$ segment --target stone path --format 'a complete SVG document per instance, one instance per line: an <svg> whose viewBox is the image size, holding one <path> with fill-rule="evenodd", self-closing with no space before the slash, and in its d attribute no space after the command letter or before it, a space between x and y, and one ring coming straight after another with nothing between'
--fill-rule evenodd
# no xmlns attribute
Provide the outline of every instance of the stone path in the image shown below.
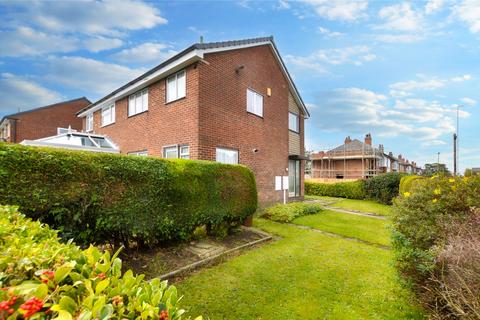
<svg viewBox="0 0 480 320"><path fill-rule="evenodd" d="M356 215L369 217L378 219L382 220L386 220L388 218L387 217L368 212L364 212L352 210L349 210L330 206L330 203L331 204L335 202L331 202L322 200L307 200L303 202L320 203L325 209L339 212L343 213Z"/></svg>

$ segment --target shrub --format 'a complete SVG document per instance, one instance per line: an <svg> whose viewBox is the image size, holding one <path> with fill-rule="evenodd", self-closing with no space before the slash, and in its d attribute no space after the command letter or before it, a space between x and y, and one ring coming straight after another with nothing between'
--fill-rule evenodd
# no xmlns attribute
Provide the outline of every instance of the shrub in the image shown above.
<svg viewBox="0 0 480 320"><path fill-rule="evenodd" d="M366 195L365 192L363 179L358 181L346 182L334 183L332 184L320 183L309 181L305 181L305 194L307 195L322 196L339 197L351 199L364 199Z"/></svg>
<svg viewBox="0 0 480 320"><path fill-rule="evenodd" d="M285 204L278 204L273 206L266 209L263 216L271 220L279 222L290 222L299 217L318 213L324 209L320 204L314 203L292 202Z"/></svg>
<svg viewBox="0 0 480 320"><path fill-rule="evenodd" d="M26 218L13 207L0 206L0 288L0 319L22 319L26 318L37 319L132 319L182 319L183 311L176 306L179 299L176 288L157 279L147 282L143 280L143 275L134 275L131 270L121 273L121 261L116 254L112 256L107 252L102 252L92 246L82 251L71 243L59 243L57 233L46 226Z"/></svg>
<svg viewBox="0 0 480 320"><path fill-rule="evenodd" d="M407 176L403 176L400 181L399 190L399 194L402 195L406 192L411 192L419 182L421 180L425 178L423 176L415 175L409 175Z"/></svg>
<svg viewBox="0 0 480 320"><path fill-rule="evenodd" d="M385 173L365 180L365 187L366 198L374 200L381 203L388 204L392 204L392 200L399 194L399 189L400 181L404 174L400 173Z"/></svg>
<svg viewBox="0 0 480 320"><path fill-rule="evenodd" d="M465 278L463 283L458 283L454 289L451 283L459 275L463 278L471 271L480 269L480 263L478 259L468 262L464 257L478 257L478 247L474 247L468 242L479 240L470 237L464 226L465 221L469 221L474 218L475 208L480 206L480 178L453 178L433 176L431 179L417 180L415 188L411 191L407 191L395 200L392 219L393 229L393 239L392 243L396 253L396 266L406 283L412 287L425 305L436 312L442 311L445 317L458 311L456 305L474 305L473 301L462 302L463 297L456 294L464 289L479 293L480 279L476 277ZM473 224L472 231L478 236L478 226ZM466 245L461 251L458 246ZM459 239L468 240L464 243ZM474 312L480 312L477 308Z"/></svg>
<svg viewBox="0 0 480 320"><path fill-rule="evenodd" d="M151 244L172 239L188 239L197 226L205 225L212 230L221 225L238 225L255 212L257 207L257 194L253 173L246 167L239 165L229 165L213 162L175 159L170 160L147 157L139 157L21 146L1 143L0 148L0 204L18 205L25 214L34 219L39 219L58 229L63 238L74 238L79 243L108 241L125 244Z"/></svg>

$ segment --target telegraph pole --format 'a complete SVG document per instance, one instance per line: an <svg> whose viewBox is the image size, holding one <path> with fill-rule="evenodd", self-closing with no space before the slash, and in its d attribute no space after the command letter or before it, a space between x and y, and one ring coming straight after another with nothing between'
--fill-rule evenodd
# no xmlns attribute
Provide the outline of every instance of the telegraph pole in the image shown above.
<svg viewBox="0 0 480 320"><path fill-rule="evenodd" d="M457 175L457 135L455 132L453 135L453 145L454 169L453 175L456 177Z"/></svg>

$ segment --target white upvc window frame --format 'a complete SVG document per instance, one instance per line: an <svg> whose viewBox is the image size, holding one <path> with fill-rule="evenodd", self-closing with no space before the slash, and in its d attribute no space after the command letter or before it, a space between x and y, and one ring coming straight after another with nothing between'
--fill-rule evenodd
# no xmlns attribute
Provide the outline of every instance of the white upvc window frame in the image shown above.
<svg viewBox="0 0 480 320"><path fill-rule="evenodd" d="M141 156L148 156L148 150L142 150L140 151L136 151L127 153L128 155Z"/></svg>
<svg viewBox="0 0 480 320"><path fill-rule="evenodd" d="M186 90L187 92L186 83L186 70L184 69L166 78L165 83L165 94L166 104L186 97Z"/></svg>
<svg viewBox="0 0 480 320"><path fill-rule="evenodd" d="M91 132L93 131L94 123L94 114L92 113L86 115L86 127L85 131L87 132Z"/></svg>
<svg viewBox="0 0 480 320"><path fill-rule="evenodd" d="M190 159L190 148L188 144L174 144L176 145L171 145L163 146L162 150L162 154L163 158L178 159L178 158L185 159ZM170 153L174 148L175 152L175 157L167 157L167 149L170 149Z"/></svg>
<svg viewBox="0 0 480 320"><path fill-rule="evenodd" d="M128 98L128 108L127 106L128 112L128 117L132 116L148 111L149 97L149 92L148 87L131 94Z"/></svg>
<svg viewBox="0 0 480 320"><path fill-rule="evenodd" d="M236 149L220 147L216 147L216 156L215 161L226 164L239 164L239 151ZM225 161L224 158L226 157L222 157L220 154L224 152L229 153L234 153L234 161Z"/></svg>
<svg viewBox="0 0 480 320"><path fill-rule="evenodd" d="M289 120L288 122L289 130L293 132L298 133L300 132L300 119L299 115L293 112L289 112ZM294 125L296 126L293 129L291 125L293 124L292 121L295 121ZM291 117L295 117L294 119Z"/></svg>
<svg viewBox="0 0 480 320"><path fill-rule="evenodd" d="M247 107L246 105L247 112L258 116L263 118L264 110L264 105L263 101L264 99L263 95L262 95L254 90L247 88L246 93L246 97Z"/></svg>
<svg viewBox="0 0 480 320"><path fill-rule="evenodd" d="M111 124L115 123L115 103L112 103L106 107L102 108L101 115L102 127L107 126ZM109 116L108 117L106 116L107 112L109 112Z"/></svg>

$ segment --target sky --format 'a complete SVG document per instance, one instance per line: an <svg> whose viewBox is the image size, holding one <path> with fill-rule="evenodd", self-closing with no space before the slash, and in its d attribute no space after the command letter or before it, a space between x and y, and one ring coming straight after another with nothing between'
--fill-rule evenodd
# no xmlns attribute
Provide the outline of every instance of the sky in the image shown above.
<svg viewBox="0 0 480 320"><path fill-rule="evenodd" d="M83 96L95 101L203 37L205 42L272 36L311 114L306 122L305 143L308 150L325 150L343 143L346 136L362 140L366 133L371 133L374 145L383 144L386 150L421 164L435 162L440 151L440 160L452 168L452 136L456 129L456 108L459 104L459 166L461 171L469 167L480 167L480 108L480 0L439 0L404 2L359 0L247 1L167 1L161 2L123 1L0 1L0 116Z"/></svg>

